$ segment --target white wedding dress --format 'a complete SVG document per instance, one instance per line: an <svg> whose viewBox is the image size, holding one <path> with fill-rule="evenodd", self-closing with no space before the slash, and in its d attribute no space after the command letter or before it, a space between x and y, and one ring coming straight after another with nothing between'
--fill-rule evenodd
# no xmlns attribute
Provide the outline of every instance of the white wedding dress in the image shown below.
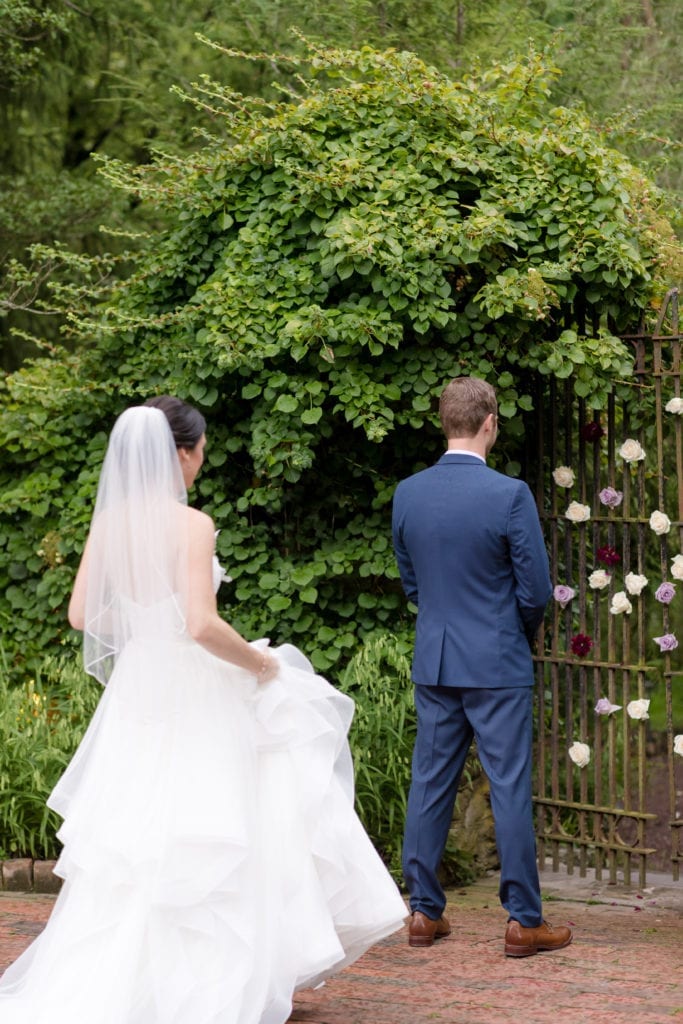
<svg viewBox="0 0 683 1024"><path fill-rule="evenodd" d="M186 635L159 632L159 606L150 617L142 606L136 616L136 635L121 654L84 739L48 802L64 819L59 835L64 847L56 871L65 880L46 929L0 980L0 1024L282 1024L290 1015L294 991L316 985L404 924L405 904L353 811L353 773L347 739L354 703L321 678L293 646L274 651L283 666L275 679L259 688L253 676L211 655Z"/></svg>

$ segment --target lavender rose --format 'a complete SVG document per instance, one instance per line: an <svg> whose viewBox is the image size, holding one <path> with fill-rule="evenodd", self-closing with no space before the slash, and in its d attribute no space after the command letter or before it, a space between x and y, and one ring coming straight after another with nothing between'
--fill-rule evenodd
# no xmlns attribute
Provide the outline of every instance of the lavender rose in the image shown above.
<svg viewBox="0 0 683 1024"><path fill-rule="evenodd" d="M616 508L622 503L623 497L623 492L617 490L612 487L605 487L599 493L599 500L604 505L611 508Z"/></svg>
<svg viewBox="0 0 683 1024"><path fill-rule="evenodd" d="M565 608L568 603L575 597L575 590L567 585L558 585L554 587L553 595L554 599L559 603L562 608Z"/></svg>
<svg viewBox="0 0 683 1024"><path fill-rule="evenodd" d="M655 643L657 643L662 652L674 650L678 647L678 641L675 635L670 633L668 633L658 637L653 638Z"/></svg>
<svg viewBox="0 0 683 1024"><path fill-rule="evenodd" d="M655 592L654 596L657 601L664 604L668 604L672 601L676 594L676 590L675 585L667 581L661 583Z"/></svg>
<svg viewBox="0 0 683 1024"><path fill-rule="evenodd" d="M609 699L603 697L598 700L594 709L597 714L604 715L609 715L616 711L620 710L622 706L612 704Z"/></svg>

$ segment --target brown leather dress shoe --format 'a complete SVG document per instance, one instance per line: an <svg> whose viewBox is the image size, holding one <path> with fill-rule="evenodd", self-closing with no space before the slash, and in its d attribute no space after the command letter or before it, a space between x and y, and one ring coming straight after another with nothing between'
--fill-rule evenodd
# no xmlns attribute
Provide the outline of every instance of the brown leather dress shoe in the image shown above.
<svg viewBox="0 0 683 1024"><path fill-rule="evenodd" d="M442 916L435 921L419 911L414 911L411 917L409 927L408 944L413 947L427 947L432 946L435 940L449 935L451 931L450 925L446 918Z"/></svg>
<svg viewBox="0 0 683 1024"><path fill-rule="evenodd" d="M507 926L505 934L505 956L522 957L533 955L539 952L557 950L568 946L572 940L572 934L571 929L565 926L552 927L544 921L536 928L524 927L514 920L510 920Z"/></svg>

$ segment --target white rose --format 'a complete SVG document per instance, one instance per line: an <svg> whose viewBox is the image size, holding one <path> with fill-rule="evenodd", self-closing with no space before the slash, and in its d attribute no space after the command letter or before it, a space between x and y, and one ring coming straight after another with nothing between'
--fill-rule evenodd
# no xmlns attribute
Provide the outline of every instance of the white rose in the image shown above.
<svg viewBox="0 0 683 1024"><path fill-rule="evenodd" d="M678 554L672 559L671 574L675 579L683 580L683 554Z"/></svg>
<svg viewBox="0 0 683 1024"><path fill-rule="evenodd" d="M578 767L586 767L590 761L590 748L588 744L576 741L572 745L568 750L569 757Z"/></svg>
<svg viewBox="0 0 683 1024"><path fill-rule="evenodd" d="M572 500L565 513L565 517L572 522L577 523L584 522L590 519L591 513L591 507Z"/></svg>
<svg viewBox="0 0 683 1024"><path fill-rule="evenodd" d="M661 535L668 533L671 526L671 522L668 516L659 510L655 510L651 515L649 520L649 524L651 528L656 534Z"/></svg>
<svg viewBox="0 0 683 1024"><path fill-rule="evenodd" d="M649 718L648 712L650 701L649 699L640 699L629 702L626 709L629 716L633 719L640 720L644 720Z"/></svg>
<svg viewBox="0 0 683 1024"><path fill-rule="evenodd" d="M593 589L604 589L609 585L611 578L609 574L605 570L599 569L591 573L588 579L589 586Z"/></svg>
<svg viewBox="0 0 683 1024"><path fill-rule="evenodd" d="M628 573L625 578L625 583L628 593L636 596L640 594L646 585L648 585L648 579L643 575Z"/></svg>
<svg viewBox="0 0 683 1024"><path fill-rule="evenodd" d="M638 441L634 439L626 439L618 450L618 453L624 461L631 463L643 460L646 454L644 450Z"/></svg>
<svg viewBox="0 0 683 1024"><path fill-rule="evenodd" d="M668 412L678 414L683 414L683 398L679 397L674 397L666 404L665 409Z"/></svg>
<svg viewBox="0 0 683 1024"><path fill-rule="evenodd" d="M683 734L679 734L674 737L673 749L674 753L678 754L683 756Z"/></svg>
<svg viewBox="0 0 683 1024"><path fill-rule="evenodd" d="M614 594L612 600L610 608L611 614L615 615L625 613L630 614L632 610L632 605L623 590Z"/></svg>
<svg viewBox="0 0 683 1024"><path fill-rule="evenodd" d="M559 466L554 469L552 474L556 484L561 487L568 488L573 486L575 478L574 472L570 467L564 466Z"/></svg>

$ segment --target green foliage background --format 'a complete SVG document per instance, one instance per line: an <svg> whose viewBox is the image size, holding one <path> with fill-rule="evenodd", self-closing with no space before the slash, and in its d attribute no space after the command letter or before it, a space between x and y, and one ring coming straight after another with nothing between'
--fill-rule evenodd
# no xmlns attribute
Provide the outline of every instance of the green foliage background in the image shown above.
<svg viewBox="0 0 683 1024"><path fill-rule="evenodd" d="M157 391L169 391L200 405L209 422L208 465L200 480L198 500L220 528L218 550L235 582L226 613L246 635L301 641L320 671L344 664L361 638L378 629L410 629L390 545L390 503L396 479L435 458L441 446L434 405L445 379L462 372L488 377L498 388L504 428L497 463L514 474L535 373L574 378L575 391L596 408L630 368L628 349L614 334L637 326L680 272L681 255L661 192L616 151L609 149L587 119L547 103L555 69L539 54L453 81L410 54L311 49L307 58L287 59L299 82L300 98L272 103L245 97L206 79L189 97L212 125L202 148L184 160L161 156L153 165L130 169L115 160L105 163L105 174L162 226L124 256L128 277L116 278L121 256L87 258L59 247L33 253L51 264L50 304L67 312L66 348L5 378L0 389L0 509L5 527L0 545L0 619L13 662L30 666L55 639L65 642L64 607L85 535L107 432L120 409Z"/></svg>
<svg viewBox="0 0 683 1024"><path fill-rule="evenodd" d="M77 743L99 691L75 670L73 657L45 662L45 653L77 642L65 626L65 605L87 528L107 433L121 408L154 392L172 390L201 406L211 424L208 463L194 499L217 519L220 555L235 578L223 609L242 631L301 642L319 667L343 680L360 702L354 753L359 770L359 806L373 838L397 869L397 816L406 791L409 742L405 662L412 622L399 589L389 543L389 505L395 479L434 459L442 445L433 410L443 380L458 372L477 372L498 386L504 423L497 466L516 473L535 373L575 378L577 392L597 407L630 371L629 353L614 335L639 323L681 277L676 208L654 184L681 195L683 106L677 84L683 10L675 0L542 0L432 0L419 6L405 0L219 1L207 7L181 0L160 8L142 1L79 4L0 0L0 359L13 372L29 354L47 356L2 379L0 395L0 625L10 661L3 676L2 854L52 852L54 826L43 799ZM197 45L195 31L231 50ZM312 47L291 28L299 25L321 45ZM644 162L646 175L610 146Z"/></svg>
<svg viewBox="0 0 683 1024"><path fill-rule="evenodd" d="M148 210L109 189L97 175L93 156L117 157L134 164L148 164L157 151L184 157L198 146L192 109L169 98L171 87L186 89L203 72L241 92L273 99L298 90L295 69L282 62L235 57L231 62L196 45L196 31L238 51L303 54L306 47L292 29L298 27L323 45L392 47L413 52L455 80L477 67L514 58L528 50L530 39L541 52L546 46L562 74L549 83L551 101L582 113L584 106L612 143L628 155L646 161L650 176L679 200L683 187L683 102L679 86L679 44L683 29L683 8L677 0L433 0L416 5L410 0L220 0L208 4L179 0L160 5L141 0L88 0L88 4L65 4L60 0L0 0L0 366L14 370L25 356L58 339L60 317L35 316L35 300L42 295L52 267L38 262L29 288L19 288L5 269L13 258L24 259L27 245L59 241L74 251L93 254L113 245L98 229L144 231Z"/></svg>

